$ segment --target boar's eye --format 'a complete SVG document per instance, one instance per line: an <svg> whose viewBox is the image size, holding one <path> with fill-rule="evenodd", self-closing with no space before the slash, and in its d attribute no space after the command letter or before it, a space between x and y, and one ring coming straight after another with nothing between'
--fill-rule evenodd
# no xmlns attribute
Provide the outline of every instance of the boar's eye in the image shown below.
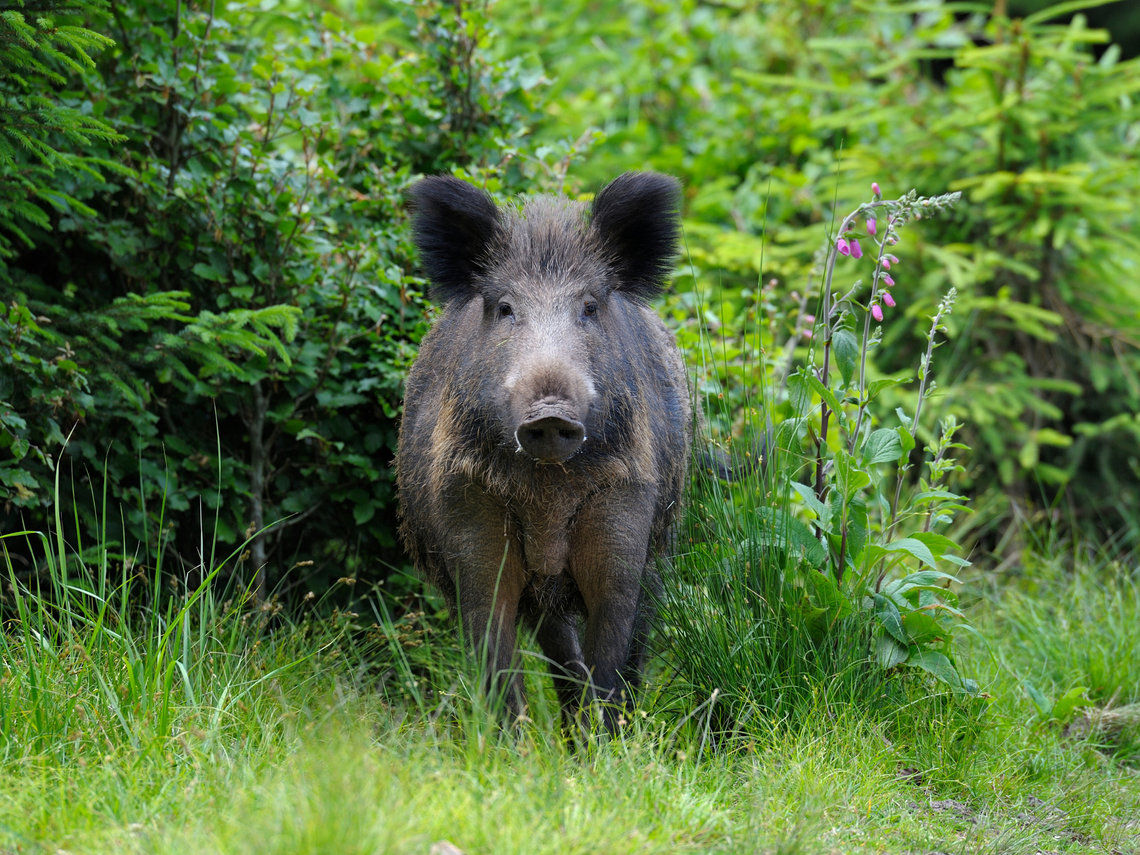
<svg viewBox="0 0 1140 855"><path fill-rule="evenodd" d="M595 301L586 301L584 305L584 316L591 317L597 315L598 305Z"/></svg>
<svg viewBox="0 0 1140 855"><path fill-rule="evenodd" d="M507 318L513 316L513 309L510 304L503 302L498 305L497 313L500 318Z"/></svg>

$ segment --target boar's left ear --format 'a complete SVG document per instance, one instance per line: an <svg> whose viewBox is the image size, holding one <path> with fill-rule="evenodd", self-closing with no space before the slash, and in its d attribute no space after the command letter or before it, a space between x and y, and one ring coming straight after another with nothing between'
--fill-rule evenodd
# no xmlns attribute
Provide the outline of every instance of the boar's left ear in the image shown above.
<svg viewBox="0 0 1140 855"><path fill-rule="evenodd" d="M591 228L601 243L618 277L617 290L638 301L647 302L662 292L676 256L680 229L681 185L674 177L652 172L629 172L618 177L601 190L593 203Z"/></svg>
<svg viewBox="0 0 1140 855"><path fill-rule="evenodd" d="M453 176L434 176L422 179L410 188L409 195L413 205L413 231L423 265L431 282L430 295L441 302L446 303L458 297L475 295L474 278L486 270L499 230L499 212L492 198L485 192Z"/></svg>

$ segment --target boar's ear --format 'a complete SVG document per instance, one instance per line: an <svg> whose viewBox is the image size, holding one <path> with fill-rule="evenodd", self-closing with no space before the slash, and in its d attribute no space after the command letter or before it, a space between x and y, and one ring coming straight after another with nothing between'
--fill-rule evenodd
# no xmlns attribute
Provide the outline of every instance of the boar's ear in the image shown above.
<svg viewBox="0 0 1140 855"><path fill-rule="evenodd" d="M415 241L420 251L422 263L432 284L429 292L433 299L446 303L455 298L475 294L473 278L486 270L492 247L499 232L498 210L492 198L485 192L453 176L435 176L422 179L410 188L409 194L413 207L413 229Z"/></svg>
<svg viewBox="0 0 1140 855"><path fill-rule="evenodd" d="M591 228L600 241L619 280L616 289L637 301L645 302L660 294L665 286L665 280L672 271L679 237L681 192L680 183L673 177L651 172L629 172L618 177L600 191L593 204Z"/></svg>

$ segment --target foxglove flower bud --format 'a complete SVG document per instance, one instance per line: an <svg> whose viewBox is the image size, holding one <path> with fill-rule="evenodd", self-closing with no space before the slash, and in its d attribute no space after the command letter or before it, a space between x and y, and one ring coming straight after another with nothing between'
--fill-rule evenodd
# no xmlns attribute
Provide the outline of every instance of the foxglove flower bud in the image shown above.
<svg viewBox="0 0 1140 855"><path fill-rule="evenodd" d="M896 304L890 292L884 291L883 290L882 295L883 302L889 307L893 308Z"/></svg>
<svg viewBox="0 0 1140 855"><path fill-rule="evenodd" d="M881 280L885 287L894 287L895 283L892 277L888 274L883 273Z"/></svg>
<svg viewBox="0 0 1140 855"><path fill-rule="evenodd" d="M883 257L881 264L884 270L890 270L891 264L887 257Z"/></svg>
<svg viewBox="0 0 1140 855"><path fill-rule="evenodd" d="M879 197L881 196L881 191L879 186L877 182L873 182L871 186L874 196Z"/></svg>
<svg viewBox="0 0 1140 855"><path fill-rule="evenodd" d="M876 235L876 219L869 217L866 220L866 229L869 235Z"/></svg>
<svg viewBox="0 0 1140 855"><path fill-rule="evenodd" d="M881 308L878 304L874 304L871 308L871 313L876 322L883 322L883 313Z"/></svg>
<svg viewBox="0 0 1140 855"><path fill-rule="evenodd" d="M853 238L850 242L850 254L852 258L857 259L861 258L863 253L857 239Z"/></svg>

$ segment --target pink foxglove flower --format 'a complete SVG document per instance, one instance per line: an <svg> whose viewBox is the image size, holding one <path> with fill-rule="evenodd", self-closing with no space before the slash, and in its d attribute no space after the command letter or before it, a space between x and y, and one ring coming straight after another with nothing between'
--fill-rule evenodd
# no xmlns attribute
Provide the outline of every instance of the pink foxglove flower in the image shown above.
<svg viewBox="0 0 1140 855"><path fill-rule="evenodd" d="M888 258L884 257L881 262L883 269L888 270L890 269L891 264Z"/></svg>
<svg viewBox="0 0 1140 855"><path fill-rule="evenodd" d="M890 292L884 291L883 290L882 295L883 302L889 307L893 308L896 304Z"/></svg>
<svg viewBox="0 0 1140 855"><path fill-rule="evenodd" d="M888 274L883 274L881 281L883 282L886 287L894 287L895 283L892 277Z"/></svg>
<svg viewBox="0 0 1140 855"><path fill-rule="evenodd" d="M857 259L861 258L863 253L857 239L853 238L850 242L850 254L852 258Z"/></svg>
<svg viewBox="0 0 1140 855"><path fill-rule="evenodd" d="M876 235L876 219L869 217L866 220L866 229L869 235Z"/></svg>
<svg viewBox="0 0 1140 855"><path fill-rule="evenodd" d="M873 194L877 197L881 196L881 192L880 187L877 182L873 182L871 186Z"/></svg>
<svg viewBox="0 0 1140 855"><path fill-rule="evenodd" d="M850 246L845 238L840 238L837 243L838 252L846 256L851 254L851 250Z"/></svg>
<svg viewBox="0 0 1140 855"><path fill-rule="evenodd" d="M888 254L885 258L889 260L893 264L899 264L899 259L892 254Z"/></svg>
<svg viewBox="0 0 1140 855"><path fill-rule="evenodd" d="M812 314L805 314L803 317L804 322L808 324L814 324L816 317Z"/></svg>
<svg viewBox="0 0 1140 855"><path fill-rule="evenodd" d="M876 322L883 322L883 313L881 308L878 304L874 304L871 308L871 313Z"/></svg>
<svg viewBox="0 0 1140 855"><path fill-rule="evenodd" d="M801 331L801 336L806 339L810 339L813 337L813 333L811 329L805 329Z"/></svg>

